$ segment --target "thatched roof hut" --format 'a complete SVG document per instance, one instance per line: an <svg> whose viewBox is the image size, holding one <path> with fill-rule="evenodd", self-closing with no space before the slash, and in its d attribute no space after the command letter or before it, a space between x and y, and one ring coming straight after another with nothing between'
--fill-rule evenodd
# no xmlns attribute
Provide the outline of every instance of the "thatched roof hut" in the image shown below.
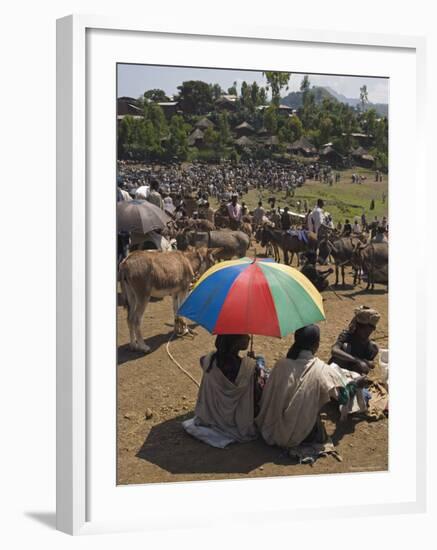
<svg viewBox="0 0 437 550"><path fill-rule="evenodd" d="M278 136L271 136L264 140L263 141L264 145L268 146L269 147L275 147L279 145L279 140Z"/></svg>
<svg viewBox="0 0 437 550"><path fill-rule="evenodd" d="M351 154L355 163L359 165L364 167L373 168L375 159L367 150L360 146L357 149L353 150Z"/></svg>
<svg viewBox="0 0 437 550"><path fill-rule="evenodd" d="M297 154L301 154L305 156L310 156L316 154L317 151L313 144L304 136L300 138L287 147L287 150L293 153Z"/></svg>
<svg viewBox="0 0 437 550"><path fill-rule="evenodd" d="M144 111L137 103L136 99L124 96L117 98L117 118L120 120L126 116L130 116L134 118L144 118Z"/></svg>
<svg viewBox="0 0 437 550"><path fill-rule="evenodd" d="M236 95L228 94L223 94L215 101L215 105L220 109L224 109L232 111L236 110L237 100L238 99Z"/></svg>
<svg viewBox="0 0 437 550"><path fill-rule="evenodd" d="M203 131L198 128L196 128L188 138L188 145L191 146L197 146L203 144L204 140L204 135Z"/></svg>
<svg viewBox="0 0 437 550"><path fill-rule="evenodd" d="M209 128L213 128L214 127L214 123L205 117L204 117L197 122L196 123L194 127L204 131Z"/></svg>
<svg viewBox="0 0 437 550"><path fill-rule="evenodd" d="M234 130L238 136L238 137L245 136L253 135L255 133L255 129L247 122L244 122L234 128Z"/></svg>
<svg viewBox="0 0 437 550"><path fill-rule="evenodd" d="M257 131L257 135L260 137L268 136L269 132L268 131L264 126Z"/></svg>
<svg viewBox="0 0 437 550"><path fill-rule="evenodd" d="M327 146L322 148L319 154L321 160L327 162L333 166L344 166L344 159L342 155L331 146Z"/></svg>
<svg viewBox="0 0 437 550"><path fill-rule="evenodd" d="M368 151L361 146L360 146L353 150L352 152L352 156L355 157L360 157L364 155L368 155Z"/></svg>
<svg viewBox="0 0 437 550"><path fill-rule="evenodd" d="M240 147L244 147L249 148L254 146L255 145L253 141L249 138L246 136L241 136L241 137L236 140L235 139L235 144Z"/></svg>

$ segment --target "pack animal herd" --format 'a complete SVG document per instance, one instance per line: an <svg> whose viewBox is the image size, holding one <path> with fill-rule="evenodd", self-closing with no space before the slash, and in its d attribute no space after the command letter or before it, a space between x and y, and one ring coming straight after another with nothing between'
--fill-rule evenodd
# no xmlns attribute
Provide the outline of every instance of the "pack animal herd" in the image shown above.
<svg viewBox="0 0 437 550"><path fill-rule="evenodd" d="M298 267L301 261L300 256L305 251L312 250L318 253L319 262L323 264L331 260L335 265L335 285L339 285L339 272L341 272L342 284L346 284L345 267L353 267L353 285L360 283L363 276L367 278L367 290L372 291L376 283L388 285L388 243L367 242L364 236L341 236L332 230L319 237L315 233L307 232L304 240L297 234L284 232L267 224L257 227L253 236L250 216L244 216L245 231L226 228L216 229L212 223L205 220L187 220L181 224L171 223L167 231L167 236L175 238L178 249L167 252L144 250L132 251L119 265L119 277L121 289L128 312L127 320L130 334L130 349L147 353L150 349L144 342L141 327L144 314L150 299L172 296L176 334L184 334L188 330L185 321L177 315L178 308L187 296L194 281L217 262L246 256L253 237L260 246L272 251L275 261L280 261L280 251L282 251L284 264L291 265L296 254Z"/></svg>

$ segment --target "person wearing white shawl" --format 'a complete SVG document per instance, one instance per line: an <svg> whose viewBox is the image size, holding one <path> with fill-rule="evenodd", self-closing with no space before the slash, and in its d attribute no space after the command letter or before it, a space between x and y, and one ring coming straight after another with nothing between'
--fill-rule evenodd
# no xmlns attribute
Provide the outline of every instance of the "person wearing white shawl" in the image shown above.
<svg viewBox="0 0 437 550"><path fill-rule="evenodd" d="M320 429L319 414L322 407L332 399L343 401L349 399L349 391L354 386L345 383L334 366L328 365L315 356L320 342L320 329L315 325L310 325L295 331L295 342L288 352L287 357L278 361L272 370L262 394L259 413L255 420L257 426L263 438L267 444L287 448L294 447L304 442L323 443L317 440L320 435Z"/></svg>

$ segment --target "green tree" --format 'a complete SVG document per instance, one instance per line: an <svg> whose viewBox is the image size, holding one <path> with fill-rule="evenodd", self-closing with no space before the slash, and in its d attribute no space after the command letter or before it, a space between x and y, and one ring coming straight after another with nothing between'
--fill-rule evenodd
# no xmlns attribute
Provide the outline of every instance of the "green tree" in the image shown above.
<svg viewBox="0 0 437 550"><path fill-rule="evenodd" d="M215 148L219 146L220 142L220 140L219 133L209 126L205 131L204 134L204 141L208 148Z"/></svg>
<svg viewBox="0 0 437 550"><path fill-rule="evenodd" d="M260 92L260 88L257 83L258 82L254 81L251 86L251 98L253 106L256 106L260 104L260 97L259 99Z"/></svg>
<svg viewBox="0 0 437 550"><path fill-rule="evenodd" d="M278 133L279 138L281 142L286 143L291 143L297 140L302 136L303 128L302 124L300 120L297 116L293 116L288 118Z"/></svg>
<svg viewBox="0 0 437 550"><path fill-rule="evenodd" d="M376 132L377 120L377 114L375 109L373 108L372 108L367 110L365 114L364 127L365 132L374 136Z"/></svg>
<svg viewBox="0 0 437 550"><path fill-rule="evenodd" d="M168 134L168 125L164 113L162 109L159 105L152 103L148 107L145 113L145 118L152 123L155 131L158 138L165 138Z"/></svg>
<svg viewBox="0 0 437 550"><path fill-rule="evenodd" d="M267 101L267 93L265 87L261 87L259 93L259 104L261 105L265 105Z"/></svg>
<svg viewBox="0 0 437 550"><path fill-rule="evenodd" d="M388 120L385 118L383 118L376 123L375 127L374 140L375 148L383 154L388 155Z"/></svg>
<svg viewBox="0 0 437 550"><path fill-rule="evenodd" d="M251 101L251 93L250 88L247 83L243 80L241 87L241 101L244 106L249 106Z"/></svg>
<svg viewBox="0 0 437 550"><path fill-rule="evenodd" d="M274 104L267 108L264 112L264 125L267 130L271 135L276 135L278 128L278 121L277 108Z"/></svg>
<svg viewBox="0 0 437 550"><path fill-rule="evenodd" d="M308 75L305 75L302 80L300 87L300 91L302 92L303 96L305 96L305 94L309 92L310 88L310 81Z"/></svg>
<svg viewBox="0 0 437 550"><path fill-rule="evenodd" d="M231 135L228 117L228 115L225 111L224 113L220 114L218 118L218 130L220 142L222 148L229 142Z"/></svg>
<svg viewBox="0 0 437 550"><path fill-rule="evenodd" d="M184 81L179 87L178 85L180 106L184 113L194 115L206 114L213 108L213 98L210 86L205 82L197 80Z"/></svg>
<svg viewBox="0 0 437 550"><path fill-rule="evenodd" d="M212 99L215 101L216 100L223 94L223 90L221 89L220 85L216 83L217 84L210 85Z"/></svg>
<svg viewBox="0 0 437 550"><path fill-rule="evenodd" d="M144 92L144 98L155 102L164 102L169 100L165 93L162 89L151 89Z"/></svg>
<svg viewBox="0 0 437 550"><path fill-rule="evenodd" d="M233 95L237 96L238 95L237 88L237 83L238 82L234 81L232 86L228 88L227 92L228 92L229 95Z"/></svg>
<svg viewBox="0 0 437 550"><path fill-rule="evenodd" d="M281 91L284 87L288 91L288 84L291 74L290 72L266 71L262 73L266 79L268 83L272 93L272 104L279 105Z"/></svg>
<svg viewBox="0 0 437 550"><path fill-rule="evenodd" d="M320 121L319 132L320 130L320 138L323 144L331 141L332 136L333 132L333 123L330 117L326 116Z"/></svg>
<svg viewBox="0 0 437 550"><path fill-rule="evenodd" d="M188 143L188 134L191 127L187 124L186 124L182 116L178 115L174 115L171 119L169 128L170 134L167 144L167 156L171 158L177 158L180 160L187 160L189 152Z"/></svg>
<svg viewBox="0 0 437 550"><path fill-rule="evenodd" d="M361 110L364 112L366 110L366 106L368 103L368 94L367 87L366 85L362 85L364 86L360 87L360 96Z"/></svg>
<svg viewBox="0 0 437 550"><path fill-rule="evenodd" d="M304 128L308 129L314 125L314 119L316 111L316 105L314 93L311 92L310 85L310 81L308 75L305 75L302 80L300 87L300 91L302 92L302 99L301 118Z"/></svg>

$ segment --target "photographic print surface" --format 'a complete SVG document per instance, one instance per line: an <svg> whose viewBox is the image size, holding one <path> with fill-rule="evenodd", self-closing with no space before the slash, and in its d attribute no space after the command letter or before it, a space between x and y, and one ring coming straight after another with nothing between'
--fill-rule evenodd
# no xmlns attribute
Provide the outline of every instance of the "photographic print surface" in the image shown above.
<svg viewBox="0 0 437 550"><path fill-rule="evenodd" d="M388 243L389 239L388 144L389 79L385 78L248 70L117 64L117 170L116 193L117 223L117 484L134 484L375 471L388 470Z"/></svg>

